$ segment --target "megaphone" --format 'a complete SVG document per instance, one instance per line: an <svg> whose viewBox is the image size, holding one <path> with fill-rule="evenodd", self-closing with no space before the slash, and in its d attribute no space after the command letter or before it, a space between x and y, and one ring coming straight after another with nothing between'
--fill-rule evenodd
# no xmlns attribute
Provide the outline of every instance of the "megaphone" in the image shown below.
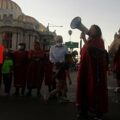
<svg viewBox="0 0 120 120"><path fill-rule="evenodd" d="M75 17L71 22L70 26L72 29L76 29L76 28L83 32L84 33L88 35L89 35L88 29L81 23L81 18L79 17Z"/></svg>

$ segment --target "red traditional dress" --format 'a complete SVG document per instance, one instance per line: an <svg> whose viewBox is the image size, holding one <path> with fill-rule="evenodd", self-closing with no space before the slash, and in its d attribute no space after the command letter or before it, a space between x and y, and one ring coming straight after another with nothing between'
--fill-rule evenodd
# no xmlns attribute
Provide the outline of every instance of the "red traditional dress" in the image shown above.
<svg viewBox="0 0 120 120"><path fill-rule="evenodd" d="M104 53L105 49L104 48L104 43L102 39L94 39L96 40L91 40L86 43L83 47L81 51L81 55L80 60L78 73L77 82L77 88L76 101L76 105L81 109L83 106L84 108L82 109L87 109L90 111L95 112L96 110L102 113L105 112L107 112L108 108L108 103L107 86L107 76L106 71L107 69L106 56ZM98 53L97 51L98 48Z"/></svg>
<svg viewBox="0 0 120 120"><path fill-rule="evenodd" d="M120 46L119 48L115 55L114 60L114 64L113 64L115 75L116 73L117 85L119 88L120 86ZM119 90L120 92L120 87Z"/></svg>
<svg viewBox="0 0 120 120"><path fill-rule="evenodd" d="M27 88L30 89L35 88L39 88L40 90L44 77L44 59L45 53L40 49L38 50L31 50L29 53L29 63L27 73Z"/></svg>
<svg viewBox="0 0 120 120"><path fill-rule="evenodd" d="M53 88L54 85L55 87L54 83L55 85L55 81L53 79L53 63L50 62L49 58L50 57L46 55L45 60L44 74L45 86L46 84L49 88L49 90L50 92Z"/></svg>
<svg viewBox="0 0 120 120"><path fill-rule="evenodd" d="M26 74L28 62L28 52L26 51L17 50L19 51L15 51L13 56L14 58L14 86L17 88L25 88L26 86Z"/></svg>

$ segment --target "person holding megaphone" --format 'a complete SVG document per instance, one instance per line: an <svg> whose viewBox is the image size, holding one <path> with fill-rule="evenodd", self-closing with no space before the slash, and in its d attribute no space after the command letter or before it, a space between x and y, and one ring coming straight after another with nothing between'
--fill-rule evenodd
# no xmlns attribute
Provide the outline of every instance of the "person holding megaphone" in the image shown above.
<svg viewBox="0 0 120 120"><path fill-rule="evenodd" d="M85 34L83 30L82 32L80 36L80 37L84 42L85 43L82 48L80 54L80 60L78 73L77 80L76 100L77 113L77 117L80 118L87 118L89 117L88 113L92 113L93 116L92 116L94 120L101 120L104 113L108 111L108 100L107 81L107 61L106 57L107 53L105 49L104 42L104 41L102 38L102 33L100 27L97 25L92 25L88 31L87 36L88 34L88 39L86 39L86 32Z"/></svg>

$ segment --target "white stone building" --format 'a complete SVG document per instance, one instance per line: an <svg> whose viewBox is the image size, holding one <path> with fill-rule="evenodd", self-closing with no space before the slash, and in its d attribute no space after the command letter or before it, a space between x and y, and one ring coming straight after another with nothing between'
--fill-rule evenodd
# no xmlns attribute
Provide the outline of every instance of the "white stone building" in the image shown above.
<svg viewBox="0 0 120 120"><path fill-rule="evenodd" d="M6 47L11 49L13 50L17 49L17 47L18 43L22 42L26 43L26 49L28 50L33 48L33 46L32 46L34 41L39 41L41 43L41 47L44 49L49 49L51 43L52 44L54 41L54 37L56 34L49 31L48 31L47 27L46 27L34 18L30 16L25 15L22 11L20 7L14 2L11 0L0 0L0 43L5 45Z"/></svg>
<svg viewBox="0 0 120 120"><path fill-rule="evenodd" d="M110 46L109 46L108 50L110 55L114 57L115 54L118 49L118 48L120 45L120 29L117 31L119 32L114 34L114 39Z"/></svg>

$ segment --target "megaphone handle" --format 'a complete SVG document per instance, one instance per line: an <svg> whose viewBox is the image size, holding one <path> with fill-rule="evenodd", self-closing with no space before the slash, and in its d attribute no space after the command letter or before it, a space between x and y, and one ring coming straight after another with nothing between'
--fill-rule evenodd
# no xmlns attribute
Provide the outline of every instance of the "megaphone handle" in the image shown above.
<svg viewBox="0 0 120 120"><path fill-rule="evenodd" d="M84 32L81 32L80 39L82 39L84 42L85 44L87 42L86 37Z"/></svg>
<svg viewBox="0 0 120 120"><path fill-rule="evenodd" d="M82 47L82 39L80 39L80 50Z"/></svg>

